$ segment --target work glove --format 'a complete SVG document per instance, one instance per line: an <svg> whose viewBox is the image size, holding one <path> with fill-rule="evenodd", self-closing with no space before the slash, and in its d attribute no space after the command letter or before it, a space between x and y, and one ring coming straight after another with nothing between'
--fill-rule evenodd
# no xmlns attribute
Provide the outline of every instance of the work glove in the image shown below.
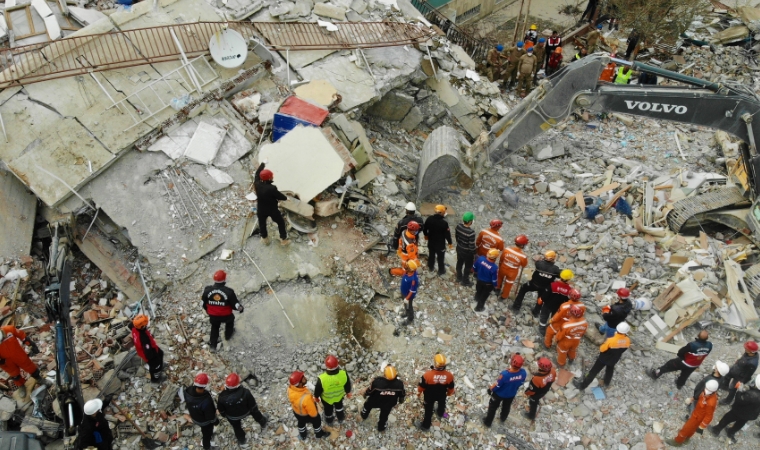
<svg viewBox="0 0 760 450"><path fill-rule="evenodd" d="M238 304L237 303L236 308L240 313L242 313L244 312L244 308L242 304Z"/></svg>
<svg viewBox="0 0 760 450"><path fill-rule="evenodd" d="M603 308L602 306L602 312L605 313L609 313L611 310L611 306L607 305L606 304Z"/></svg>
<svg viewBox="0 0 760 450"><path fill-rule="evenodd" d="M450 249L448 250L453 250L453 244L449 244L448 248Z"/></svg>
<svg viewBox="0 0 760 450"><path fill-rule="evenodd" d="M699 428L695 431L699 434L702 435L704 430L703 428Z"/></svg>
<svg viewBox="0 0 760 450"><path fill-rule="evenodd" d="M353 394L349 392L349 393L346 394L346 396L348 399L352 399L353 395Z"/></svg>

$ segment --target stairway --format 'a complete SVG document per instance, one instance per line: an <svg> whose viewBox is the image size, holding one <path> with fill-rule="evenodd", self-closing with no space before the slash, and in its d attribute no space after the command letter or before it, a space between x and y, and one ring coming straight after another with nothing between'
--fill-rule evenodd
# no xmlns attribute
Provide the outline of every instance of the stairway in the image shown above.
<svg viewBox="0 0 760 450"><path fill-rule="evenodd" d="M483 61L490 46L487 41L477 39L470 35L460 28L434 7L424 0L410 0L413 6L431 23L439 27L450 41L462 47L471 57L477 63Z"/></svg>

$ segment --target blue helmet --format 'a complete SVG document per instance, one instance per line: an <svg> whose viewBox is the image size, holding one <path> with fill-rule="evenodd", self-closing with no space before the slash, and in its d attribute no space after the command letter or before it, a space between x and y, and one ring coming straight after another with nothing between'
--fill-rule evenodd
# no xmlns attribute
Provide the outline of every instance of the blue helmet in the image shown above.
<svg viewBox="0 0 760 450"><path fill-rule="evenodd" d="M546 39L542 37L543 38L539 38L538 43L543 43L547 40Z"/></svg>
<svg viewBox="0 0 760 450"><path fill-rule="evenodd" d="M525 44L521 41L518 41L516 45L517 48L522 48L524 45Z"/></svg>
<svg viewBox="0 0 760 450"><path fill-rule="evenodd" d="M601 29L603 28L603 24L599 23L601 24L597 24L597 29Z"/></svg>
<svg viewBox="0 0 760 450"><path fill-rule="evenodd" d="M499 44L496 47L496 48L499 52L503 51L504 48L503 45Z"/></svg>

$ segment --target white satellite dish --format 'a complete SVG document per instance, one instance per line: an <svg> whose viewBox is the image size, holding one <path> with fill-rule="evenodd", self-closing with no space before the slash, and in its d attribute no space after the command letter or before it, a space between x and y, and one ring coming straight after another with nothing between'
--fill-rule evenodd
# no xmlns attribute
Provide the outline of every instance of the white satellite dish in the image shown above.
<svg viewBox="0 0 760 450"><path fill-rule="evenodd" d="M248 51L246 41L237 31L230 29L225 29L217 32L212 36L209 45L209 50L214 61L221 66L225 68L235 68L241 66L246 60Z"/></svg>

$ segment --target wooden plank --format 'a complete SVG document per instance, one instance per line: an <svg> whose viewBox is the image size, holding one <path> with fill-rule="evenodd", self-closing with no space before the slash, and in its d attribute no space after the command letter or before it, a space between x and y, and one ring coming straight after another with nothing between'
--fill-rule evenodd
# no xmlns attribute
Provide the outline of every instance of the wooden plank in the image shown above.
<svg viewBox="0 0 760 450"><path fill-rule="evenodd" d="M621 185L617 182L609 184L607 184L598 189L591 192L587 195L594 196L598 196L608 191L613 190L619 187Z"/></svg>
<svg viewBox="0 0 760 450"><path fill-rule="evenodd" d="M684 329L694 323L701 318L703 314L709 310L713 303L708 302L693 315L689 318L683 321L665 337L662 341L666 343L679 333Z"/></svg>
<svg viewBox="0 0 760 450"><path fill-rule="evenodd" d="M671 184L667 185L656 186L654 189L655 191L662 190L672 189L675 186Z"/></svg>
<svg viewBox="0 0 760 450"><path fill-rule="evenodd" d="M610 185L611 183L612 177L614 173L614 169L611 168L605 172L605 185Z"/></svg>
<svg viewBox="0 0 760 450"><path fill-rule="evenodd" d="M615 194L605 206L603 206L602 211L606 211L607 210L614 205L617 200L621 197L630 189L631 189L632 185L625 185Z"/></svg>
<svg viewBox="0 0 760 450"><path fill-rule="evenodd" d="M635 257L627 257L624 262L619 273L621 277L627 276L632 268L635 261Z"/></svg>
<svg viewBox="0 0 760 450"><path fill-rule="evenodd" d="M704 250L708 250L708 238L706 234L702 231L699 232L700 247Z"/></svg>
<svg viewBox="0 0 760 450"><path fill-rule="evenodd" d="M661 292L659 296L654 300L653 305L658 311L664 311L668 309L676 299L682 295L682 292L675 283L671 283L671 285Z"/></svg>
<svg viewBox="0 0 760 450"><path fill-rule="evenodd" d="M584 198L583 191L578 191L575 195L576 202L582 214L586 213L585 212L585 203Z"/></svg>

